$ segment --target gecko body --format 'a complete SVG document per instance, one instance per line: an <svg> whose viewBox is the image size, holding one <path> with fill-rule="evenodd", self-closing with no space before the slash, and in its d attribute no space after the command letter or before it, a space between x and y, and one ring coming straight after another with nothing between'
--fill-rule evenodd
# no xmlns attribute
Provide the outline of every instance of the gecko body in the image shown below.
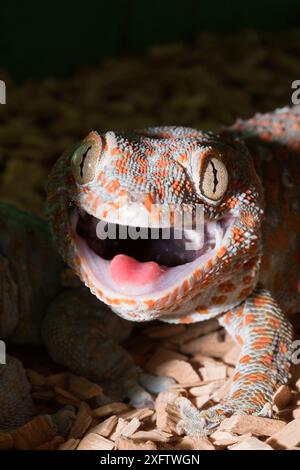
<svg viewBox="0 0 300 470"><path fill-rule="evenodd" d="M293 333L286 314L299 310L300 223L299 194L300 110L296 107L282 109L266 115L258 115L247 121L237 121L232 127L223 129L218 135L189 128L162 127L138 130L131 133L108 132L101 134L93 131L81 142L60 158L51 173L48 186L48 216L56 246L66 262L93 294L94 310L102 301L125 320L138 321L159 320L187 324L216 317L242 347L229 397L223 402L205 411L196 410L184 397L178 403L182 419L179 426L187 433L209 434L224 417L237 413L246 413L270 416L273 395L277 388L289 380ZM103 348L97 329L99 322L89 311L85 317L79 307L66 313L63 301L49 311L41 326L43 341L54 360L97 380L101 380L98 362L111 356L109 347ZM172 235L167 239L99 238L97 228L101 223L105 228L149 229L158 220L154 207L168 207L171 215L168 227ZM174 236L174 221L187 207L192 216L199 205L204 209L203 235L200 241L193 229L184 231L183 238L179 240ZM197 243L192 250L186 250L184 244L192 238ZM70 339L77 346L70 351L66 346ZM91 339L93 344L93 356L90 350ZM79 303L70 299L71 306Z"/></svg>

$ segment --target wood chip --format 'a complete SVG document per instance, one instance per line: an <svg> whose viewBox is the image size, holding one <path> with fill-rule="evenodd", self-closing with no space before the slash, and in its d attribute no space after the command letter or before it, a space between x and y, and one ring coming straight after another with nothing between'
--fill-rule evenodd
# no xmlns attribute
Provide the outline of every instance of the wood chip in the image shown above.
<svg viewBox="0 0 300 470"><path fill-rule="evenodd" d="M121 436L122 434L123 429L125 429L128 423L128 421L122 418L119 418L117 424L116 428L113 434L110 436L111 440L115 441L116 439L117 438Z"/></svg>
<svg viewBox="0 0 300 470"><path fill-rule="evenodd" d="M114 447L114 442L104 437L99 435L100 434L89 433L82 439L77 448L77 450L112 450Z"/></svg>
<svg viewBox="0 0 300 470"><path fill-rule="evenodd" d="M240 437L231 433L227 431L222 431L216 430L210 437L214 445L218 447L222 447L223 448L236 443L240 441Z"/></svg>
<svg viewBox="0 0 300 470"><path fill-rule="evenodd" d="M157 356L155 355L153 360L147 363L147 367L149 371L153 374L161 376L167 376L172 377L179 383L183 383L187 382L191 383L195 383L199 382L200 378L196 371L193 368L186 360L181 360L174 358L166 359L165 357L161 357L159 361L157 361Z"/></svg>
<svg viewBox="0 0 300 470"><path fill-rule="evenodd" d="M136 440L134 441L130 439L124 437L120 437L116 442L116 448L119 450L125 450L123 451L130 450L140 450L144 451L149 450L157 450L157 446L152 441L140 442Z"/></svg>
<svg viewBox="0 0 300 470"><path fill-rule="evenodd" d="M37 388L42 387L46 385L46 379L44 376L37 372L31 369L27 369L26 372L26 374L31 384L34 389Z"/></svg>
<svg viewBox="0 0 300 470"><path fill-rule="evenodd" d="M56 433L50 423L48 419L44 416L38 416L33 419L12 433L13 443L14 441L14 447L18 450L32 450L45 443L50 441L56 437Z"/></svg>
<svg viewBox="0 0 300 470"><path fill-rule="evenodd" d="M160 375L156 373L159 370L161 363L165 363L170 361L175 360L187 361L187 356L184 355L166 348L158 348L145 365L145 369L149 372L153 374Z"/></svg>
<svg viewBox="0 0 300 470"><path fill-rule="evenodd" d="M179 450L215 450L215 448L208 438L204 437L194 437L186 436L178 440L180 441L175 445L174 449Z"/></svg>
<svg viewBox="0 0 300 470"><path fill-rule="evenodd" d="M225 354L223 358L223 362L229 365L235 366L239 357L241 350L240 346L234 344Z"/></svg>
<svg viewBox="0 0 300 470"><path fill-rule="evenodd" d="M223 365L219 365L221 366L202 367L198 369L204 381L212 381L217 380L226 379L227 375L227 366Z"/></svg>
<svg viewBox="0 0 300 470"><path fill-rule="evenodd" d="M258 438L254 437L247 437L246 439L242 440L239 442L228 447L229 450L273 450L271 446L266 443L259 440Z"/></svg>
<svg viewBox="0 0 300 470"><path fill-rule="evenodd" d="M69 391L77 397L82 400L88 400L94 397L96 397L102 394L102 389L99 385L92 382L83 377L80 376L70 375Z"/></svg>
<svg viewBox="0 0 300 470"><path fill-rule="evenodd" d="M139 431L135 433L130 437L135 440L148 441L148 440L156 442L167 442L172 438L172 434L162 431L154 429L155 430L145 431Z"/></svg>
<svg viewBox="0 0 300 470"><path fill-rule="evenodd" d="M89 432L93 432L93 433L101 435L104 437L109 437L112 433L114 430L116 426L118 421L118 417L115 415L113 415L102 422L91 428Z"/></svg>
<svg viewBox="0 0 300 470"><path fill-rule="evenodd" d="M133 418L127 425L123 427L119 435L125 437L129 437L133 435L139 428L141 424L141 423L137 418Z"/></svg>
<svg viewBox="0 0 300 470"><path fill-rule="evenodd" d="M13 439L10 433L8 433L0 432L0 450L8 450L12 449L13 445Z"/></svg>
<svg viewBox="0 0 300 470"><path fill-rule="evenodd" d="M222 339L222 336L219 331L217 331L190 341L182 345L180 349L183 353L190 354L195 354L199 353L204 355L213 357L217 358L221 358L231 349L234 344L232 340L228 338L225 340Z"/></svg>
<svg viewBox="0 0 300 470"><path fill-rule="evenodd" d="M232 381L229 377L220 387L218 387L212 392L211 397L216 403L218 403L225 399L229 394L231 389Z"/></svg>
<svg viewBox="0 0 300 470"><path fill-rule="evenodd" d="M176 425L180 418L179 419L178 411L177 407L172 406L180 395L180 393L176 391L165 391L158 394L155 405L156 413L156 424L158 429L166 432L175 433Z"/></svg>
<svg viewBox="0 0 300 470"><path fill-rule="evenodd" d="M207 407L210 403L211 405L212 406L214 404L211 400L209 396L200 396L195 398L195 404L196 408L201 409L204 407Z"/></svg>
<svg viewBox="0 0 300 470"><path fill-rule="evenodd" d="M120 413L119 416L123 418L128 420L134 418L136 418L140 420L141 421L145 420L150 417L153 416L155 410L147 408L143 408L141 409L131 410Z"/></svg>
<svg viewBox="0 0 300 470"><path fill-rule="evenodd" d="M252 415L235 415L226 419L220 424L219 429L221 431L229 431L238 434L242 434L251 433L258 436L271 436L284 428L287 425L284 421L267 418L260 417Z"/></svg>
<svg viewBox="0 0 300 470"><path fill-rule="evenodd" d="M109 404L96 408L92 410L92 416L98 418L104 417L107 416L114 414L118 414L126 410L128 410L129 406L125 404L120 402L115 402L110 404Z"/></svg>
<svg viewBox="0 0 300 470"><path fill-rule="evenodd" d="M63 389L67 389L69 380L69 374L66 372L61 372L63 373L52 374L46 377L46 384L52 387L57 386Z"/></svg>
<svg viewBox="0 0 300 470"><path fill-rule="evenodd" d="M266 442L271 445L275 449L286 449L291 447L298 446L300 442L300 419L295 419L289 423L284 427L276 433L271 436Z"/></svg>
<svg viewBox="0 0 300 470"><path fill-rule="evenodd" d="M292 410L292 417L293 419L297 419L300 418L300 408L295 408L297 409Z"/></svg>
<svg viewBox="0 0 300 470"><path fill-rule="evenodd" d="M80 441L81 440L72 438L70 439L69 439L65 442L59 446L58 450L75 450L80 442Z"/></svg>
<svg viewBox="0 0 300 470"><path fill-rule="evenodd" d="M91 424L92 420L91 414L91 410L87 403L83 402L80 405L79 409L74 422L69 433L68 439L69 438L81 438L87 430Z"/></svg>
<svg viewBox="0 0 300 470"><path fill-rule="evenodd" d="M273 397L273 402L279 411L280 410L284 409L290 402L292 398L292 394L290 388L286 385L281 385L276 392Z"/></svg>
<svg viewBox="0 0 300 470"><path fill-rule="evenodd" d="M54 388L55 392L57 395L57 400L60 402L62 402L66 404L77 405L77 406L80 405L80 400L76 397L70 392L69 391L64 389L59 386L55 386ZM60 401L60 397L63 397L65 400Z"/></svg>
<svg viewBox="0 0 300 470"><path fill-rule="evenodd" d="M220 329L220 325L216 319L213 319L206 321L187 326L185 332L179 335L172 341L179 345L186 343L195 338L198 338Z"/></svg>
<svg viewBox="0 0 300 470"><path fill-rule="evenodd" d="M212 394L222 386L223 382L223 381L219 382L215 382L205 383L203 381L203 384L198 386L192 387L189 390L189 394L190 394L195 397L211 396Z"/></svg>

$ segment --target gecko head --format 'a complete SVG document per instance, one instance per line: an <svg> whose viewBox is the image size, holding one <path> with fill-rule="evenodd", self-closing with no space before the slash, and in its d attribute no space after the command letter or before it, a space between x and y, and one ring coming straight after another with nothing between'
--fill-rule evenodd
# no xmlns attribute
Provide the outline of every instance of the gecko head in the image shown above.
<svg viewBox="0 0 300 470"><path fill-rule="evenodd" d="M158 318L166 321L186 323L206 319L232 308L247 297L256 284L261 250L261 224L263 213L262 189L246 147L237 140L226 140L217 135L188 128L163 127L143 129L130 133L107 132L101 135L94 131L60 158L51 172L47 189L49 220L57 246L65 261L97 297L109 305L119 315L129 320L142 321Z"/></svg>

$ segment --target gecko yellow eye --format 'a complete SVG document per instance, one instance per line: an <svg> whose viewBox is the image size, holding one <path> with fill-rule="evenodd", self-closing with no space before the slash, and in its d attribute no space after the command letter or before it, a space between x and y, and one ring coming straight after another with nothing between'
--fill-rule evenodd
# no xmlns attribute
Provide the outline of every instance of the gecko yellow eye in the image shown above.
<svg viewBox="0 0 300 470"><path fill-rule="evenodd" d="M101 149L101 142L100 137L97 133L97 138L93 138L89 140L84 141L75 151L72 157L72 168L73 174L77 183L82 185L90 182L94 180L96 173L96 168L98 160L100 155ZM96 134L95 132L90 134Z"/></svg>
<svg viewBox="0 0 300 470"><path fill-rule="evenodd" d="M219 159L215 157L210 157L205 164L202 174L200 178L200 190L203 195L207 198L213 201L218 201L222 198L225 193L227 189L228 183L228 173L225 164Z"/></svg>

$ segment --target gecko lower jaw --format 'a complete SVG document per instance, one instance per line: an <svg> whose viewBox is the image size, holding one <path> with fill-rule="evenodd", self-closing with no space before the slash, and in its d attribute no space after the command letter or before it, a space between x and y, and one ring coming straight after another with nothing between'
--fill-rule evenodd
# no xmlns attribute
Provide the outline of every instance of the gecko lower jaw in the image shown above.
<svg viewBox="0 0 300 470"><path fill-rule="evenodd" d="M178 230L170 227L170 233L163 232L161 228L156 233L156 239L151 233L150 229L143 229L143 238L133 239L130 234L138 232L139 228L109 223L98 219L77 206L72 205L69 212L71 231L78 252L85 265L96 281L99 289L107 291L114 295L141 296L163 292L180 284L187 278L191 276L196 269L200 268L212 259L224 241L235 220L234 216L229 215L218 220L206 221L200 231L190 230L185 230L178 234ZM103 235L99 239L99 223L102 228L101 233L105 232L109 234L103 239ZM127 233L125 240L120 233Z"/></svg>

